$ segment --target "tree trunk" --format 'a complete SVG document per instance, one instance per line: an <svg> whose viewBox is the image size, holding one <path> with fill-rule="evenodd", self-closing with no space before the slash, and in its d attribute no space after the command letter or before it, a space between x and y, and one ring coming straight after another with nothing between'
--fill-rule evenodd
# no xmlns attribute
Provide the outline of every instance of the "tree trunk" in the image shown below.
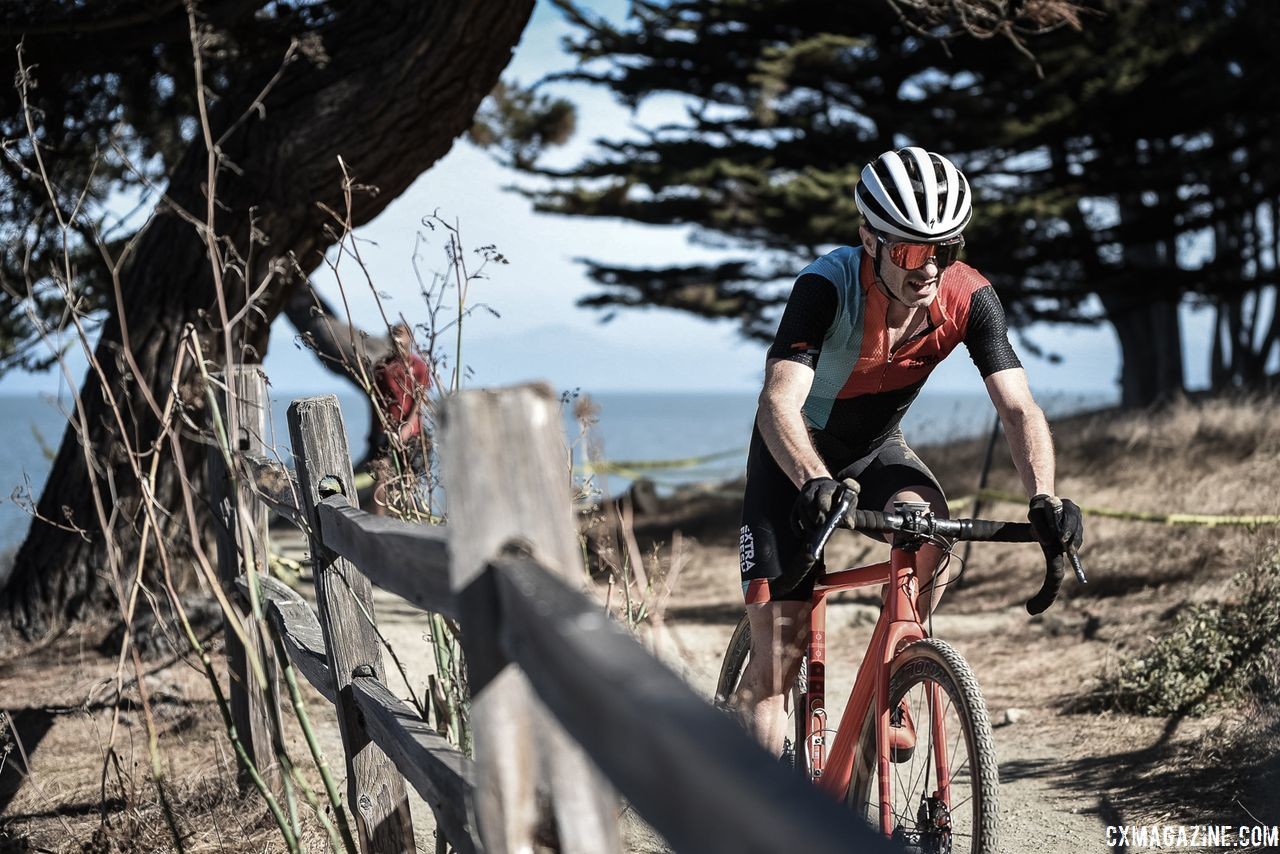
<svg viewBox="0 0 1280 854"><path fill-rule="evenodd" d="M380 331L376 334L370 334L339 318L327 301L308 283L303 287L298 287L284 308L284 312L290 323L313 351L324 368L346 380L363 395L368 393L357 379L356 366L362 364L367 376L371 376L372 366L391 351L390 339ZM369 462L384 432L381 419L371 404L365 454L354 465L358 471Z"/></svg>
<svg viewBox="0 0 1280 854"><path fill-rule="evenodd" d="M1158 286L1162 267L1176 265L1173 241L1155 242L1124 248L1125 268L1141 272L1136 276L1125 276L1118 282L1115 269L1103 264L1097 246L1097 238L1077 204L1064 213L1073 230L1080 235L1090 235L1093 250L1082 254L1080 261L1089 280L1107 284L1096 292L1116 333L1121 351L1121 406L1128 408L1143 407L1174 398L1184 390L1180 323L1178 315L1179 293L1163 294ZM1060 142L1049 147L1056 181L1063 186L1072 182L1068 154L1064 145ZM1134 219L1141 200L1129 195L1118 199L1122 221Z"/></svg>
<svg viewBox="0 0 1280 854"><path fill-rule="evenodd" d="M431 2L346 3L318 33L328 58L323 66L294 62L267 98L264 114L253 117L222 145L222 155L236 167L219 174L217 233L234 243L241 258L253 258L245 279L256 287L278 259L296 258L295 275L278 275L258 303L264 317L251 317L235 335L233 361L258 362L266 347L268 329L306 273L317 266L332 239L325 207L341 212L345 207L338 156L348 164L355 182L378 187L378 193L355 193L352 216L356 226L370 221L452 146L500 75L532 11L532 0L442 0ZM185 324L194 324L205 343L206 359L224 360L214 283L204 244L194 228L165 207L151 222L122 278L123 318L113 312L104 323L96 353L105 375L101 380L91 371L81 392L88 424L87 455L72 429L65 434L38 506L40 516L81 528L85 537L41 521L33 522L0 600L0 621L28 637L45 634L70 619L114 601L107 544L123 549L126 568L139 548L139 484L126 462L124 436L133 449L148 449L160 430L139 389L144 384L159 401L167 398ZM187 442L181 460L165 456L152 494L171 514L159 536L178 545L186 539L179 475L202 479L203 449ZM206 160L203 142L198 139L169 176L168 198L203 221ZM220 102L212 118L214 139L246 110L279 63L277 56L252 69ZM192 420L203 424L202 393L188 368L177 383ZM244 303L246 284L229 277L225 288L231 313ZM124 432L117 426L103 397L107 389L124 400ZM102 531L94 505L92 485L104 495L108 531ZM137 374L119 357L125 332L132 345ZM269 243L248 248L250 230L267 236Z"/></svg>
<svg viewBox="0 0 1280 854"><path fill-rule="evenodd" d="M1121 405L1125 408L1145 407L1171 400L1184 392L1181 331L1178 310L1182 293L1166 286L1167 273L1177 269L1175 226L1164 219L1171 208L1172 189L1156 188L1156 205L1145 205L1141 192L1125 191L1116 197L1121 228L1137 226L1152 220L1168 238L1129 239L1123 246L1124 273L1098 294L1117 336L1121 349ZM1138 162L1163 153L1166 145L1159 138L1150 141L1150 149L1138 151Z"/></svg>
<svg viewBox="0 0 1280 854"><path fill-rule="evenodd" d="M1126 408L1144 407L1168 401L1181 394L1184 388L1181 337L1177 303L1172 301L1145 302L1115 295L1101 294L1107 317L1117 335L1121 350L1121 405Z"/></svg>

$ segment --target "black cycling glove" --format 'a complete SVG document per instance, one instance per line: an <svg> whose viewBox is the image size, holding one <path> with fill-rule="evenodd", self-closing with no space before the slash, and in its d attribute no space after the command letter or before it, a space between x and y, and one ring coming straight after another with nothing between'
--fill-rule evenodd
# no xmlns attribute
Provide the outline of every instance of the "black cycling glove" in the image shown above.
<svg viewBox="0 0 1280 854"><path fill-rule="evenodd" d="M1083 521L1081 512L1073 502L1044 494L1040 494L1031 499L1028 517L1037 539L1040 543L1046 562L1046 574L1044 583L1040 591L1027 602L1027 611L1033 615L1045 611L1055 599L1063 581L1069 557L1067 552L1077 550L1083 541Z"/></svg>
<svg viewBox="0 0 1280 854"><path fill-rule="evenodd" d="M1072 501L1040 493L1031 499L1028 517L1034 532L1047 558L1065 554L1069 548L1078 550L1083 541L1083 517L1077 505Z"/></svg>
<svg viewBox="0 0 1280 854"><path fill-rule="evenodd" d="M793 531L800 535L821 529L827 522L833 509L841 499L845 493L851 493L850 511L856 508L859 485L852 477L841 481L828 477L818 477L807 481L803 486L793 505L791 520Z"/></svg>

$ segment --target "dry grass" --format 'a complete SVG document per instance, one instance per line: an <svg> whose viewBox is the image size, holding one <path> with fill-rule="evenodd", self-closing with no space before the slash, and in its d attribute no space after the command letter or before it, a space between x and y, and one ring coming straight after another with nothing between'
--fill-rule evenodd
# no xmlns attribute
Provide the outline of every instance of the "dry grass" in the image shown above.
<svg viewBox="0 0 1280 854"><path fill-rule="evenodd" d="M1058 452L1058 492L1085 506L1164 513L1280 515L1280 495L1269 486L1280 479L1280 424L1275 420L1276 398L1241 396L1182 402L1158 411L1123 414L1105 412L1060 420L1053 425ZM1217 594L1235 571L1256 561L1259 543L1271 532L1243 528L1176 527L1089 516L1083 554L1092 582L1083 589L1068 581L1063 600L1106 611L1109 600L1120 597L1125 615L1158 618L1164 610L1185 600L1196 601ZM991 562L983 557L952 607L989 607L993 596L1010 605L1029 593L1038 571L1039 557L1024 548L989 546L974 554L995 556L1010 571L996 574L977 570ZM982 456L983 440L950 445L945 453L921 452L951 496L973 493ZM1022 491L1007 453L998 450L990 479L993 486L1013 493ZM1012 504L998 504L983 514L1018 519L1026 510Z"/></svg>
<svg viewBox="0 0 1280 854"><path fill-rule="evenodd" d="M173 837L167 824L150 773L146 731L138 692L128 682L120 698L113 696L115 656L97 651L111 627L86 623L46 645L0 662L0 697L4 697L0 729L0 852L138 852L175 850ZM204 675L180 658L165 657L147 665L147 686L165 765L166 796L176 814L185 852L280 850L280 833L257 794L238 794L235 759ZM328 838L313 817L303 815L303 848L314 851L325 850ZM121 709L115 756L104 751L117 705ZM290 752L302 755L300 732L290 732Z"/></svg>

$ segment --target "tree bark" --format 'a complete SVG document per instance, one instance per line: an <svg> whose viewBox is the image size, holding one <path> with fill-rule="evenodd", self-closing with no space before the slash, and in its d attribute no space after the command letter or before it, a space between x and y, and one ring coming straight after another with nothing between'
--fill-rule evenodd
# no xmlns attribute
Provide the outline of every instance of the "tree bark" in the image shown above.
<svg viewBox="0 0 1280 854"><path fill-rule="evenodd" d="M1121 405L1126 408L1146 407L1171 400L1184 391L1181 337L1177 301L1142 301L1112 294L1102 294L1101 298L1109 321L1115 330L1121 349Z"/></svg>
<svg viewBox="0 0 1280 854"><path fill-rule="evenodd" d="M367 375L371 377L373 365L392 351L389 336L382 333L371 334L339 318L327 301L308 283L296 289L283 310L287 319L316 355L321 365L332 373L343 378L363 395L367 393L354 372L358 364L362 365ZM366 439L366 450L362 458L354 464L358 471L369 462L384 432L381 419L371 404Z"/></svg>
<svg viewBox="0 0 1280 854"><path fill-rule="evenodd" d="M345 207L338 157L343 158L357 183L377 186L377 193L355 193L353 224L369 222L451 147L499 76L532 11L532 0L442 0L432 3L398 1L346 3L318 32L328 59L324 65L293 62L266 100L265 114L252 117L222 145L222 155L236 167L219 173L216 231L249 260L243 282L229 277L224 288L231 313L245 302L246 281L256 287L279 259L297 259L294 275L278 275L256 305L263 311L235 331L233 361L258 362L265 350L269 326L334 239L324 207L341 212ZM139 390L144 384L159 401L167 398L185 324L194 324L204 342L206 359L224 360L213 276L204 243L194 228L173 212L173 204L205 219L206 150L199 136L169 176L168 199L140 239L122 280L123 317L114 311L104 322L96 352L104 376L90 372L81 391L88 428L88 455L72 428L65 435L38 505L39 515L83 529L84 537L36 520L17 555L8 585L0 595L0 623L28 637L43 635L75 617L114 601L106 551L113 545L136 557L140 536L140 487L124 457L125 447L147 450L161 429ZM187 441L181 460L169 455L161 463L153 494L168 515L159 534L170 545L188 542L179 486L182 475L199 481L204 455ZM246 110L280 62L276 56L251 69L221 100L211 116L214 139ZM192 421L203 424L202 390L188 367L178 379ZM103 398L107 388L123 399L125 429L121 432ZM98 483L110 517L103 532L94 507L90 479ZM137 374L119 357L125 340L131 342ZM264 234L269 242L249 247L250 233Z"/></svg>
<svg viewBox="0 0 1280 854"><path fill-rule="evenodd" d="M1157 205L1148 209L1139 195L1129 192L1119 194L1117 201L1121 227L1134 225L1154 216L1170 237L1125 243L1123 251L1125 273L1098 294L1116 333L1121 349L1121 405L1125 408L1139 408L1166 402L1182 394L1184 390L1181 330L1178 309L1181 298L1181 291L1166 287L1167 273L1177 269L1174 223L1160 221L1169 206L1169 190L1157 190ZM1163 151L1163 142L1152 140L1153 151Z"/></svg>

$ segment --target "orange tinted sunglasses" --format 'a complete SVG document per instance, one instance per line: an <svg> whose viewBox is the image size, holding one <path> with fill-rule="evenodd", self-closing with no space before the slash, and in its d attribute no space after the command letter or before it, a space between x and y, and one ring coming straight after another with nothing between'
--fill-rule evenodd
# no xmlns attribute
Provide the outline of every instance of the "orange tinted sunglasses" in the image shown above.
<svg viewBox="0 0 1280 854"><path fill-rule="evenodd" d="M887 248L890 260L898 267L905 270L913 270L921 268L932 258L940 269L945 268L958 260L960 252L964 245L964 237L958 237L944 242L932 243L891 242L882 237L876 236L881 244Z"/></svg>

